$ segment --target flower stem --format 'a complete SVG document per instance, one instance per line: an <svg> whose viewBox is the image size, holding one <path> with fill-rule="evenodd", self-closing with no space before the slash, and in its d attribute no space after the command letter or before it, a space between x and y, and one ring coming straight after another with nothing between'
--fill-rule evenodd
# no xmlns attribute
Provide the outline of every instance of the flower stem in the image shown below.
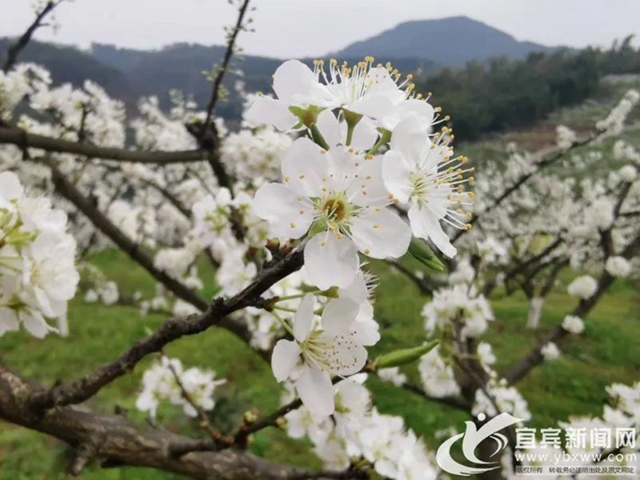
<svg viewBox="0 0 640 480"><path fill-rule="evenodd" d="M273 316L289 334L295 337L293 330L289 324L276 312L273 310L270 312Z"/></svg>
<svg viewBox="0 0 640 480"><path fill-rule="evenodd" d="M322 290L318 289L310 292L304 292L297 294L293 294L291 295L278 297L276 304L278 302L302 298L309 293L313 295L317 295L323 292Z"/></svg>
<svg viewBox="0 0 640 480"><path fill-rule="evenodd" d="M278 310L290 313L296 313L296 310L292 308L275 305L273 308L274 310Z"/></svg>
<svg viewBox="0 0 640 480"><path fill-rule="evenodd" d="M383 130L381 135L378 141L367 153L369 155L373 155L383 146L387 144L390 140L392 135L390 131L386 130Z"/></svg>
<svg viewBox="0 0 640 480"><path fill-rule="evenodd" d="M321 147L326 150L329 150L330 148L320 131L315 123L312 123L309 128L310 128L311 135L315 143L319 145Z"/></svg>

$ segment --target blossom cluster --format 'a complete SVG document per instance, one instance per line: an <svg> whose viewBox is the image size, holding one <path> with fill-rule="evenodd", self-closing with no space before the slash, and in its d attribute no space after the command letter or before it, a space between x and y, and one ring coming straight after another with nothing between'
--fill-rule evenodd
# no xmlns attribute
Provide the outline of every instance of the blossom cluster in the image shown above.
<svg viewBox="0 0 640 480"><path fill-rule="evenodd" d="M215 407L214 392L218 386L227 382L223 379L215 379L215 372L208 370L202 370L195 367L184 370L182 363L179 359L163 357L145 372L142 379L142 389L137 399L136 404L137 409L148 413L152 418L156 417L158 408L163 400L182 408L186 416L195 417L199 414L197 408L205 411L210 411Z"/></svg>
<svg viewBox="0 0 640 480"><path fill-rule="evenodd" d="M424 444L411 430L406 428L404 422L400 417L379 413L376 408L371 407L372 398L364 383L367 378L367 374L358 374L335 384L332 389L336 411L332 418L314 415L312 411L303 406L285 415L287 434L293 438L307 437L314 444L314 451L323 462L326 468L339 471L356 464L362 466L363 462L372 466L379 475L385 478L404 480L427 480L437 478L437 469L432 458L426 452Z"/></svg>
<svg viewBox="0 0 640 480"><path fill-rule="evenodd" d="M34 337L41 338L56 329L47 323L47 319L66 320L67 302L74 297L79 280L79 275L75 266L75 240L66 231L67 216L64 212L53 209L48 198L27 196L16 174L9 172L1 172L0 180L0 336L8 331L18 330L21 326Z"/></svg>
<svg viewBox="0 0 640 480"><path fill-rule="evenodd" d="M331 60L327 71L323 61L315 61L313 69L298 61L287 61L275 71L273 87L278 99L263 96L257 98L247 113L246 120L255 125L268 124L285 131L295 131L301 134L285 152L281 162L282 182L264 185L255 193L254 206L257 215L269 222L269 233L283 241L305 239L305 265L310 282L319 288L347 287L354 282L359 266L358 253L373 258L399 258L408 250L412 235L418 238L431 240L442 252L451 257L456 253L440 222L466 229L464 206L470 204L471 194L464 191L467 158L452 158L451 133L446 127L437 133L431 133L438 122L436 111L425 98L415 94L410 75L405 79L389 65L374 65L374 58L369 57L353 66ZM405 209L410 226L395 211L392 206Z"/></svg>

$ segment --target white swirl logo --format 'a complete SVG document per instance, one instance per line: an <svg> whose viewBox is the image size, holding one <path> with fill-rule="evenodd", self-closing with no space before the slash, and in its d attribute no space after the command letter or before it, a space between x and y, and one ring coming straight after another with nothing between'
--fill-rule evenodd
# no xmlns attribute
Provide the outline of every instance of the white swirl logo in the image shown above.
<svg viewBox="0 0 640 480"><path fill-rule="evenodd" d="M489 421L478 430L474 422L470 421L465 422L466 428L465 432L454 436L443 443L438 449L436 456L437 463L443 470L451 474L463 476L483 473L499 467L499 461L489 462L478 459L475 454L475 450L482 441L489 438L496 442L497 447L490 457L493 457L507 447L508 441L504 434L496 433L507 427L523 421L507 413L501 413ZM453 459L451 455L451 447L462 438L462 450L465 458L477 466L466 466ZM483 413L477 417L481 422L486 418Z"/></svg>

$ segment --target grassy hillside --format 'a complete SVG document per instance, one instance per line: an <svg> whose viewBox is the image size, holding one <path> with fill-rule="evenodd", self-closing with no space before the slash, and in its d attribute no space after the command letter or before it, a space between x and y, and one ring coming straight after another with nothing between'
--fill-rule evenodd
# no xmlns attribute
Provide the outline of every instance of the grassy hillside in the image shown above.
<svg viewBox="0 0 640 480"><path fill-rule="evenodd" d="M573 414L600 414L605 396L604 386L614 382L630 383L640 378L640 359L636 353L640 341L640 284L618 280L587 319L585 336L571 341L559 361L541 365L519 385L533 415L532 426L549 427ZM58 379L76 377L119 355L148 328L155 328L162 320L160 316L141 317L137 310L126 307L103 307L85 304L77 298L70 307L70 338L62 339L52 335L40 342L21 333L0 337L0 359L22 374L49 385ZM181 340L167 348L166 354L181 358L185 365L211 368L230 381L218 389L218 405L213 413L214 421L231 428L240 419L243 412L254 406L266 414L278 406L279 394L269 367L245 345L225 331L211 330L201 335ZM519 359L564 317L572 304L561 287L550 295L540 329L534 332L525 329L527 306L523 296L503 297L497 292L493 301L496 317L485 338L493 345L499 359L498 370ZM425 301L412 283L378 261L372 265L381 278L376 309L383 331L383 341L372 350L371 355L423 340L424 332L420 311ZM0 421L0 480L67 478L68 449L59 442ZM581 107L563 111L531 131L516 132L489 141L465 146L462 150L480 165L483 157L502 155L501 146L510 141L521 141L538 147L552 142L551 129L558 122L585 128L596 118L601 118L624 90L625 85L612 85L604 88L594 100ZM464 415L374 380L370 385L380 411L404 416L409 426L425 437L431 449L440 445L433 436L437 430L453 425L459 428L465 419ZM117 280L123 292L141 291L150 295L155 282L144 272L117 251L106 251L91 259L111 278ZM304 442L294 442L277 430L266 430L257 435L251 447L256 453L291 463L315 466L318 462L307 450ZM147 359L130 375L111 384L89 403L96 408L111 412L117 405L126 408L130 417L144 422L144 417L133 408L142 373L152 359ZM83 479L169 479L173 476L148 470L124 469L102 470L94 466L83 475ZM170 407L160 411L160 420L167 428L197 435L197 428ZM412 378L418 378L414 367L405 369ZM206 293L212 293L214 286L209 282Z"/></svg>

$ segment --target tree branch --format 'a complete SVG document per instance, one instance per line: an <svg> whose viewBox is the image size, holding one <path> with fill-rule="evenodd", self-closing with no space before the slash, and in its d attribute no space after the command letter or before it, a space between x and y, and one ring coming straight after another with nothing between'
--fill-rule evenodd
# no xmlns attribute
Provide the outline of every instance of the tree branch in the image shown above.
<svg viewBox="0 0 640 480"><path fill-rule="evenodd" d="M238 35L242 28L245 15L247 11L250 0L245 0L239 10L238 18L228 42L227 47L223 61L219 71L213 83L212 93L207 108L207 115L203 127L202 136L206 132L211 121L213 113L219 97L221 85L234 52L235 44Z"/></svg>
<svg viewBox="0 0 640 480"><path fill-rule="evenodd" d="M103 459L102 466L128 466L147 467L183 475L196 479L209 480L243 480L260 478L266 480L289 480L309 478L349 478L333 476L339 472L315 472L267 461L242 450L228 449L218 452L195 452L178 457L171 453L171 445L189 442L188 438L166 431L138 425L119 415L97 413L84 406L69 406L51 410L43 415L35 415L29 408L32 397L42 390L41 386L28 382L0 364L0 418L23 427L50 435L67 443L78 450L74 467L81 469L91 457Z"/></svg>
<svg viewBox="0 0 640 480"><path fill-rule="evenodd" d="M600 137L601 131L595 131L585 138L581 140L574 142L570 148L566 149L553 149L546 152L541 152L541 160L533 164L534 169L524 174L509 187L490 205L481 214L486 215L500 205L511 195L522 187L532 176L563 158L571 151L579 147L586 146ZM452 242L457 241L466 230L459 230L453 237ZM472 217L468 223L472 225L480 219L480 213Z"/></svg>
<svg viewBox="0 0 640 480"><path fill-rule="evenodd" d="M167 287L172 293L203 311L207 309L208 302L183 284L155 267L153 258L130 239L100 211L96 208L91 200L83 195L62 173L55 165L51 164L52 179L56 192L77 207L82 213L86 215L96 228L104 234L135 261L151 274L155 279Z"/></svg>
<svg viewBox="0 0 640 480"><path fill-rule="evenodd" d="M42 391L33 397L32 408L36 411L53 407L80 403L92 397L102 388L117 378L129 372L146 356L152 353L159 352L168 344L182 337L200 333L215 325L228 329L236 333L238 323L228 319L228 315L252 305L274 284L302 267L303 261L302 251L297 251L287 256L271 267L265 270L244 290L229 300L217 299L201 314L196 314L183 318L169 318L151 335L137 342L118 359L106 364L78 380L60 384L47 391Z"/></svg>
<svg viewBox="0 0 640 480"><path fill-rule="evenodd" d="M208 159L208 152L201 150L169 151L136 151L110 147L102 147L90 144L71 141L30 133L14 126L6 128L0 128L0 144L13 144L24 150L31 148L40 149L52 153L63 153L79 155L87 157L146 164L163 164L186 163L204 161Z"/></svg>
<svg viewBox="0 0 640 480"><path fill-rule="evenodd" d="M544 358L541 352L542 348L549 342L556 342L562 339L569 333L560 325L553 330L524 358L515 364L508 368L503 376L510 384L516 383L527 375L531 370L542 362ZM598 281L598 287L595 293L587 299L583 299L574 309L571 315L583 318L593 309L603 294L615 280L605 269ZM628 259L640 253L640 235L624 249L622 256Z"/></svg>
<svg viewBox="0 0 640 480"><path fill-rule="evenodd" d="M27 46L36 30L43 26L43 19L52 12L61 2L50 0L37 15L33 22L15 43L9 47L5 61L2 68L5 73L9 71L14 66L21 51Z"/></svg>

